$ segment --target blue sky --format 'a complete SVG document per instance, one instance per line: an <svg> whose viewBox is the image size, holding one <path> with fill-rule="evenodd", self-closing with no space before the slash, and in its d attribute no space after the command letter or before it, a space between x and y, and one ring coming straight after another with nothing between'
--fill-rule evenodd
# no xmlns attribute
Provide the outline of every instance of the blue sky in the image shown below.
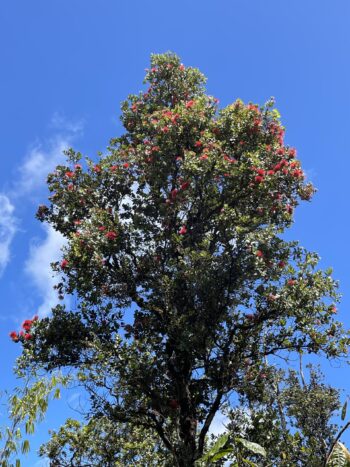
<svg viewBox="0 0 350 467"><path fill-rule="evenodd" d="M46 200L45 175L62 157L62 149L70 145L90 156L104 150L110 138L120 133L121 127L118 120L120 103L128 94L139 91L150 54L171 50L180 55L184 64L199 67L208 77L208 91L226 105L239 97L246 101L261 103L274 96L287 130L286 142L296 147L309 178L319 190L311 204L305 204L297 210L295 225L288 236L299 240L307 248L320 253L323 267L332 266L336 278L340 281L343 297L338 316L350 328L349 221L350 180L348 135L350 124L350 27L350 4L348 0L179 0L175 2L134 0L123 1L111 0L2 0L0 7L0 54L1 58L0 89L1 96L0 123L2 134L0 141L0 269L2 273L0 284L0 314L1 376L0 389L9 388L15 383L11 369L19 349L8 340L8 331L17 328L23 318L30 317L38 311L45 314L56 300L51 290L52 282L48 264L57 258L62 241L58 234L43 228L34 218L37 205ZM47 429L57 427L67 412L63 401L54 405L47 420L38 430L33 446L38 446L47 436ZM350 372L348 367L323 363L329 382L350 392ZM22 465L30 467L36 464L37 456L33 451Z"/></svg>

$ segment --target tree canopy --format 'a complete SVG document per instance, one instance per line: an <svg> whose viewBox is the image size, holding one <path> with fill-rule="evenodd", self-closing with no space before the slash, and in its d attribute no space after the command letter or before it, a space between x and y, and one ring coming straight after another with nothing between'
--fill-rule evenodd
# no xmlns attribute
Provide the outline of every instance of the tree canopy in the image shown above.
<svg viewBox="0 0 350 467"><path fill-rule="evenodd" d="M283 143L285 130L272 100L261 106L239 100L220 110L217 99L205 93L205 78L197 69L184 66L176 55L170 53L151 56L151 66L144 77L149 89L131 96L121 105L124 134L111 140L109 148L96 162L71 149L67 153L67 165L57 167L48 177L51 203L39 207L37 216L67 238L62 258L52 265L59 277L57 288L60 298L70 294L78 300L74 309L59 304L48 318L29 321L22 334L12 333L13 340L23 343L22 367L39 366L49 371L61 368L70 369L89 394L88 424L84 427L72 420L56 434L45 449L64 466L61 447L70 444L78 452L80 443L102 449L88 440L93 432L105 447L131 435L141 442L140 429L152 440L140 464L131 449L123 465L129 465L160 465L193 466L201 460L210 444L209 433L215 415L224 409L230 415L230 432L241 450L232 457L237 465L319 465L309 460L327 452L325 445L313 449L322 436L328 448L335 431L328 422L339 406L338 393L321 384L313 369L304 386L297 375L281 376L275 358L307 353L334 358L346 356L350 336L336 320L337 286L331 271L318 268L318 255L284 238L283 233L292 224L295 207L311 198L315 189L306 179L295 149ZM298 411L299 400L323 400L325 419L314 421L321 434ZM85 465L119 465L120 452L113 451L109 460L98 458ZM250 454L249 441L266 447L270 464L258 453ZM302 427L299 441L291 433L288 415L296 420L295 431ZM250 417L249 428L239 434L240 417ZM258 413L271 414L262 421L258 427ZM292 438L295 451L287 450Z"/></svg>

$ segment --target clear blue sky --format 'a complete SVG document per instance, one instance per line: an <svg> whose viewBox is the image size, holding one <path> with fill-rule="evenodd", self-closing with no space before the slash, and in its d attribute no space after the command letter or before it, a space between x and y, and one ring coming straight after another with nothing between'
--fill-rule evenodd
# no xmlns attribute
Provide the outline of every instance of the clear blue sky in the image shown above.
<svg viewBox="0 0 350 467"><path fill-rule="evenodd" d="M0 55L1 59L0 90L1 95L0 120L2 136L0 140L0 238L1 300L0 304L1 390L14 384L11 370L18 348L9 342L8 332L17 327L23 318L30 317L38 310L43 314L55 300L50 290L48 263L57 257L61 239L52 232L43 229L33 217L38 203L45 201L44 175L60 160L62 147L70 145L92 156L106 147L109 139L122 130L118 121L120 102L129 94L140 90L150 54L171 50L180 55L185 64L199 67L208 76L208 91L226 105L239 97L246 101L262 103L274 95L287 130L286 141L297 148L308 177L319 190L312 203L299 208L291 235L308 248L320 253L323 267L333 266L335 277L340 280L343 297L338 316L350 327L349 222L350 179L348 134L350 126L350 0L179 0L175 1L113 0L2 0L0 6ZM65 401L54 406L35 438L35 446L47 437L47 429L57 427L65 415ZM350 371L345 366L337 369L324 364L329 382L350 392ZM30 467L36 465L35 451L22 465Z"/></svg>

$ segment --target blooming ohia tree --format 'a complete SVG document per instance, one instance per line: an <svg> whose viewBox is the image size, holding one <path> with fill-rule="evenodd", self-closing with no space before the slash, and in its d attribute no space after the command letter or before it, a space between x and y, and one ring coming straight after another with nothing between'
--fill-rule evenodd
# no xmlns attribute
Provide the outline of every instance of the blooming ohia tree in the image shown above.
<svg viewBox="0 0 350 467"><path fill-rule="evenodd" d="M219 111L217 100L204 92L205 77L196 69L184 66L175 54L153 55L145 80L149 87L145 92L129 96L122 106L123 136L112 139L107 153L96 163L69 149L67 166L59 166L49 175L50 205L40 205L37 216L67 238L62 260L53 265L63 278L57 285L59 295L76 294L78 306L72 311L58 305L50 317L36 322L23 346L28 360L49 370L60 367L72 368L91 396L90 418L102 418L107 425L123 423L136 429L142 427L158 438L159 449L168 453L169 465L192 466L202 458L213 419L224 405L234 407L238 396L257 401L274 374L274 356L298 351L336 357L346 355L349 337L335 319L336 285L329 272L318 269L318 255L307 251L297 243L284 240L283 233L292 223L294 210L301 201L310 200L314 192L313 186L307 182L295 149L285 144L283 127L272 100L262 107L238 100Z"/></svg>

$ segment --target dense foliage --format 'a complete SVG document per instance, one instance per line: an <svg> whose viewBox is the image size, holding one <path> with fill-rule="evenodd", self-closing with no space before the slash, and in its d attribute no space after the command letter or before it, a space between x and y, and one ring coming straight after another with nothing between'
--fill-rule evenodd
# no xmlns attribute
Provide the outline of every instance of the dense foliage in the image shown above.
<svg viewBox="0 0 350 467"><path fill-rule="evenodd" d="M148 456L138 464L137 453L114 450L108 460L91 453L89 465L117 465L122 454L124 465L158 465L192 466L200 462L209 442L208 433L216 414L225 407L230 415L230 430L239 447L250 441L266 447L266 464L260 454L235 454L236 465L300 465L317 466L309 460L326 455L335 431L328 420L339 407L338 393L320 382L312 371L309 382L302 384L296 375L281 377L274 358L302 353L322 354L329 358L345 356L350 338L335 318L338 293L330 272L318 269L318 256L283 238L283 233L292 223L294 210L301 200L310 200L315 189L306 180L295 150L284 143L284 129L272 101L262 107L239 100L219 111L217 99L205 94L203 75L196 69L184 66L174 54L153 55L146 75L147 91L129 97L122 105L123 136L113 139L97 164L70 149L67 163L49 174L50 204L39 206L38 216L67 238L63 258L53 265L62 278L57 285L59 296L72 294L78 298L76 310L57 306L50 317L30 323L30 339L13 333L13 339L24 344L23 367L37 365L47 370L68 367L90 395L90 405L86 427L69 420L43 449L62 465L67 454L62 447L70 445L77 460L83 465L79 443L99 448L99 442L116 445L127 434L140 442L140 430L153 441L139 450ZM304 410L316 403L325 419L310 418ZM250 418L243 433L239 433L242 416Z"/></svg>

